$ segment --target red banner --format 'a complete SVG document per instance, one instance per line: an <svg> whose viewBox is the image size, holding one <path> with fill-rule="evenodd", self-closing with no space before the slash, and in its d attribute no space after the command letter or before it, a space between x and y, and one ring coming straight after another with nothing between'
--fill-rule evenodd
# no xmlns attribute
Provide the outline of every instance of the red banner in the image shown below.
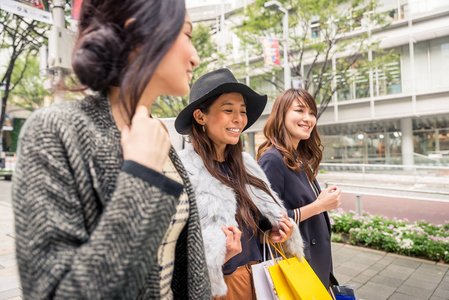
<svg viewBox="0 0 449 300"><path fill-rule="evenodd" d="M82 0L72 0L72 19L74 20L78 20L79 18L80 12L81 10Z"/></svg>
<svg viewBox="0 0 449 300"><path fill-rule="evenodd" d="M280 65L280 64L279 44L278 40L269 38L264 38L262 41L263 50L264 56L264 60L266 65Z"/></svg>

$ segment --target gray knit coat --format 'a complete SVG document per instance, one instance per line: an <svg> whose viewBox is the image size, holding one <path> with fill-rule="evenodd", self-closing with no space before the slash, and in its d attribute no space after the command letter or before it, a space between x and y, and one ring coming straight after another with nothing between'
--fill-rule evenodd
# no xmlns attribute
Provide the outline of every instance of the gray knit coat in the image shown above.
<svg viewBox="0 0 449 300"><path fill-rule="evenodd" d="M13 178L13 202L15 219L17 259L24 299L160 299L160 293L157 251L176 209L183 186L156 172L135 163L124 162L120 142L120 135L111 113L110 104L106 97L97 95L82 100L57 105L37 111L26 122L20 136L17 165ZM197 208L192 188L185 170L173 147L169 155L182 178L189 198L190 208L189 219L177 242L172 287L175 299L211 299L210 282L206 265Z"/></svg>

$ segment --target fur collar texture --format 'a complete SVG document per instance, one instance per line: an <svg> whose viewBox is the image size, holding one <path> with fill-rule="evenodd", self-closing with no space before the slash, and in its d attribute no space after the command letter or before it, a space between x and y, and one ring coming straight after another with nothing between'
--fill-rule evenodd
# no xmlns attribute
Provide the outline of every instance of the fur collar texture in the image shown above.
<svg viewBox="0 0 449 300"><path fill-rule="evenodd" d="M237 203L234 191L212 176L207 170L201 158L194 150L192 144L186 143L186 148L178 153L188 173L195 192L200 219L207 263L212 289L213 296L224 296L227 292L227 287L223 277L222 266L225 262L226 246L226 237L221 228L222 225L229 226L238 226L235 218ZM273 201L271 197L262 191L252 186L248 185L247 189L253 201L258 208L261 214L267 218L273 226L278 226L278 223L281 218L281 211L287 212L285 208L280 206ZM297 226L293 226L294 230L293 234L290 239L285 242L287 250L290 254L295 255L299 258L303 258L303 242ZM261 179L270 187L268 180L264 172L250 155L243 152L243 159L246 170L251 174ZM276 200L282 205L276 193L270 188L271 193L275 196Z"/></svg>

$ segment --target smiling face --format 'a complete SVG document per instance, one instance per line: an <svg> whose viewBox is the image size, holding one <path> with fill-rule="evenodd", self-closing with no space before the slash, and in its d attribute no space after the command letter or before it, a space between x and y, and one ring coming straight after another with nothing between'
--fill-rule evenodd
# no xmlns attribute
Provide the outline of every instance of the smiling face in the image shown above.
<svg viewBox="0 0 449 300"><path fill-rule="evenodd" d="M247 124L248 121L246 113L246 108L243 96L239 93L225 93L220 96L210 107L207 113L203 113L200 109L195 110L194 115L195 120L201 125L203 125L207 136L211 139L215 146L219 161L223 156L227 144L234 145L239 142L240 135Z"/></svg>
<svg viewBox="0 0 449 300"><path fill-rule="evenodd" d="M290 136L292 142L295 147L295 149L301 140L309 139L312 132L316 124L316 115L312 109L304 104L305 102L296 100L298 101L293 101L290 107L287 111L285 115L285 126Z"/></svg>
<svg viewBox="0 0 449 300"><path fill-rule="evenodd" d="M192 31L192 23L188 14L186 12L185 21L183 27L177 38L158 66L150 82L151 88L154 89L158 89L158 94L160 95L164 94L174 96L185 96L190 90L189 82L192 80L192 69L199 64L199 60L197 52L191 41Z"/></svg>

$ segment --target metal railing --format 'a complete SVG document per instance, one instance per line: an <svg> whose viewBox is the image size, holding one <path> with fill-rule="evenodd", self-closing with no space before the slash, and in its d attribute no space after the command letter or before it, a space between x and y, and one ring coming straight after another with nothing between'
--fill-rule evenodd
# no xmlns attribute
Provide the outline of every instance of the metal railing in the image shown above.
<svg viewBox="0 0 449 300"><path fill-rule="evenodd" d="M325 188L334 185L341 187L347 187L350 189L344 189L345 192L350 193L356 195L355 210L358 215L363 215L363 195L378 196L386 196L396 198L404 198L418 200L428 201L445 202L449 203L449 192L443 191L436 191L408 189L392 187L380 186L363 185L351 184L340 182L334 182L324 181ZM390 193L395 192L399 194ZM360 191L361 188L364 191Z"/></svg>
<svg viewBox="0 0 449 300"><path fill-rule="evenodd" d="M434 172L435 171L447 171L449 177L449 166L432 166L410 165L404 165L382 164L366 164L344 163L321 163L319 168L326 170L348 171L352 171L359 170L363 173L367 173L367 170L387 170L389 171L394 170L405 171L408 173L412 172L415 174L419 171L425 170Z"/></svg>

